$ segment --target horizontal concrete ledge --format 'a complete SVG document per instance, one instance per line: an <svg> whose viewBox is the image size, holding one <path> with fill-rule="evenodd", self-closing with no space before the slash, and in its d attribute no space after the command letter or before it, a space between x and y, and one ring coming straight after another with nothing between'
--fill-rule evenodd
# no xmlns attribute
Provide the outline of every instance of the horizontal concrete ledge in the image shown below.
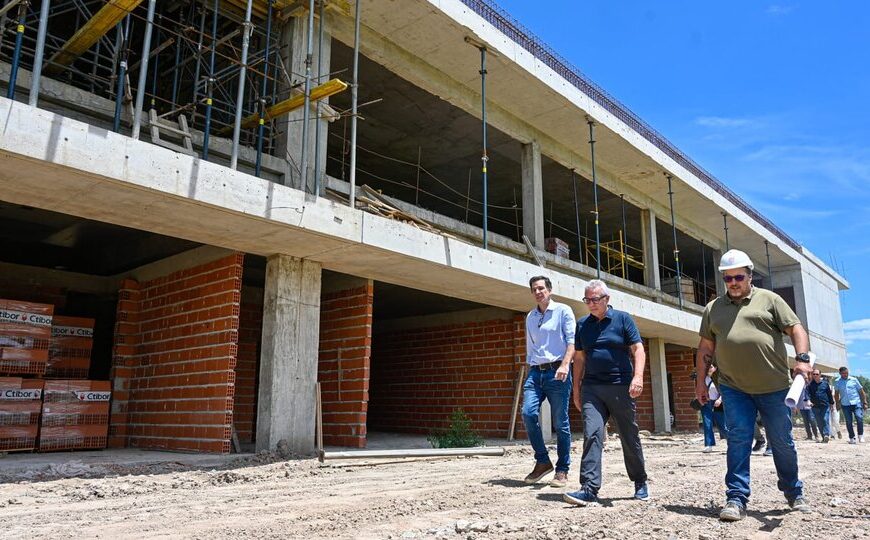
<svg viewBox="0 0 870 540"><path fill-rule="evenodd" d="M502 456L505 452L504 447L477 447L475 448L413 449L373 450L347 451L326 451L321 454L321 461L344 459L353 459L402 458L443 457L486 456Z"/></svg>

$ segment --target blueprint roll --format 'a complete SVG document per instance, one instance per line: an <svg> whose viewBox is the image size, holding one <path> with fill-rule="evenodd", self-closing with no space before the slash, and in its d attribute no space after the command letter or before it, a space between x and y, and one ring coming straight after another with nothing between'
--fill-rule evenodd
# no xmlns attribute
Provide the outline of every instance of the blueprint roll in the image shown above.
<svg viewBox="0 0 870 540"><path fill-rule="evenodd" d="M808 382L803 376L795 377L785 399L785 405L790 408L794 408L799 400L802 392ZM813 352L808 352L810 360L809 363L812 368L815 364L816 356Z"/></svg>

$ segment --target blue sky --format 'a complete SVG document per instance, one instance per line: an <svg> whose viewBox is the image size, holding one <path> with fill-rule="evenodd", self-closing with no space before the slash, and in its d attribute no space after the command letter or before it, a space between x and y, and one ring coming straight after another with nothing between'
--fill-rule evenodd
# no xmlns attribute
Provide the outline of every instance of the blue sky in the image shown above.
<svg viewBox="0 0 870 540"><path fill-rule="evenodd" d="M497 0L498 4L587 75L828 264L842 271L852 287L840 297L852 373L870 376L870 275L865 266L870 257L870 74L870 3L859 1L825 2L752 2L642 1L598 2L571 0Z"/></svg>

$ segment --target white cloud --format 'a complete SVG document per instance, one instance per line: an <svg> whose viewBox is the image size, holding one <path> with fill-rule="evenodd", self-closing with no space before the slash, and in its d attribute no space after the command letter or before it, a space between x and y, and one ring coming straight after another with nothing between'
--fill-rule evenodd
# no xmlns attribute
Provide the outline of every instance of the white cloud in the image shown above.
<svg viewBox="0 0 870 540"><path fill-rule="evenodd" d="M733 118L713 116L703 116L695 119L695 123L700 126L720 128L730 128L747 126L752 122L750 119L742 118Z"/></svg>
<svg viewBox="0 0 870 540"><path fill-rule="evenodd" d="M870 318L865 318L844 323L844 328L846 343L849 344L859 341L870 341Z"/></svg>
<svg viewBox="0 0 870 540"><path fill-rule="evenodd" d="M794 5L781 5L776 4L768 6L765 12L770 15L786 15L794 11L795 7Z"/></svg>

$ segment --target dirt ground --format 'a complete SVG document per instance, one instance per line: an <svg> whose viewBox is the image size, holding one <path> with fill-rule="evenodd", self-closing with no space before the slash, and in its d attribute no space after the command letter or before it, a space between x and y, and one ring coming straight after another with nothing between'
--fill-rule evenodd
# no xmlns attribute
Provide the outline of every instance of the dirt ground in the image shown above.
<svg viewBox="0 0 870 540"><path fill-rule="evenodd" d="M508 447L506 456L419 460L376 464L340 463L325 466L313 459L279 460L271 454L241 457L218 468L191 468L178 463L133 466L69 464L36 471L4 473L0 457L0 538L160 538L165 537L210 538L288 537L297 538L432 538L481 540L485 538L664 538L870 538L870 445L848 445L844 439L821 445L802 439L803 429L795 431L806 494L815 507L812 513L789 512L777 485L771 457L752 456L753 493L747 518L739 523L723 524L717 518L723 500L724 444L711 454L703 454L699 435L644 438L652 501L642 502L632 499L633 486L625 474L618 438L610 438L606 449L600 506L575 508L562 502L562 489L524 485L520 480L534 465L529 446ZM575 441L569 490L576 489L581 444Z"/></svg>

